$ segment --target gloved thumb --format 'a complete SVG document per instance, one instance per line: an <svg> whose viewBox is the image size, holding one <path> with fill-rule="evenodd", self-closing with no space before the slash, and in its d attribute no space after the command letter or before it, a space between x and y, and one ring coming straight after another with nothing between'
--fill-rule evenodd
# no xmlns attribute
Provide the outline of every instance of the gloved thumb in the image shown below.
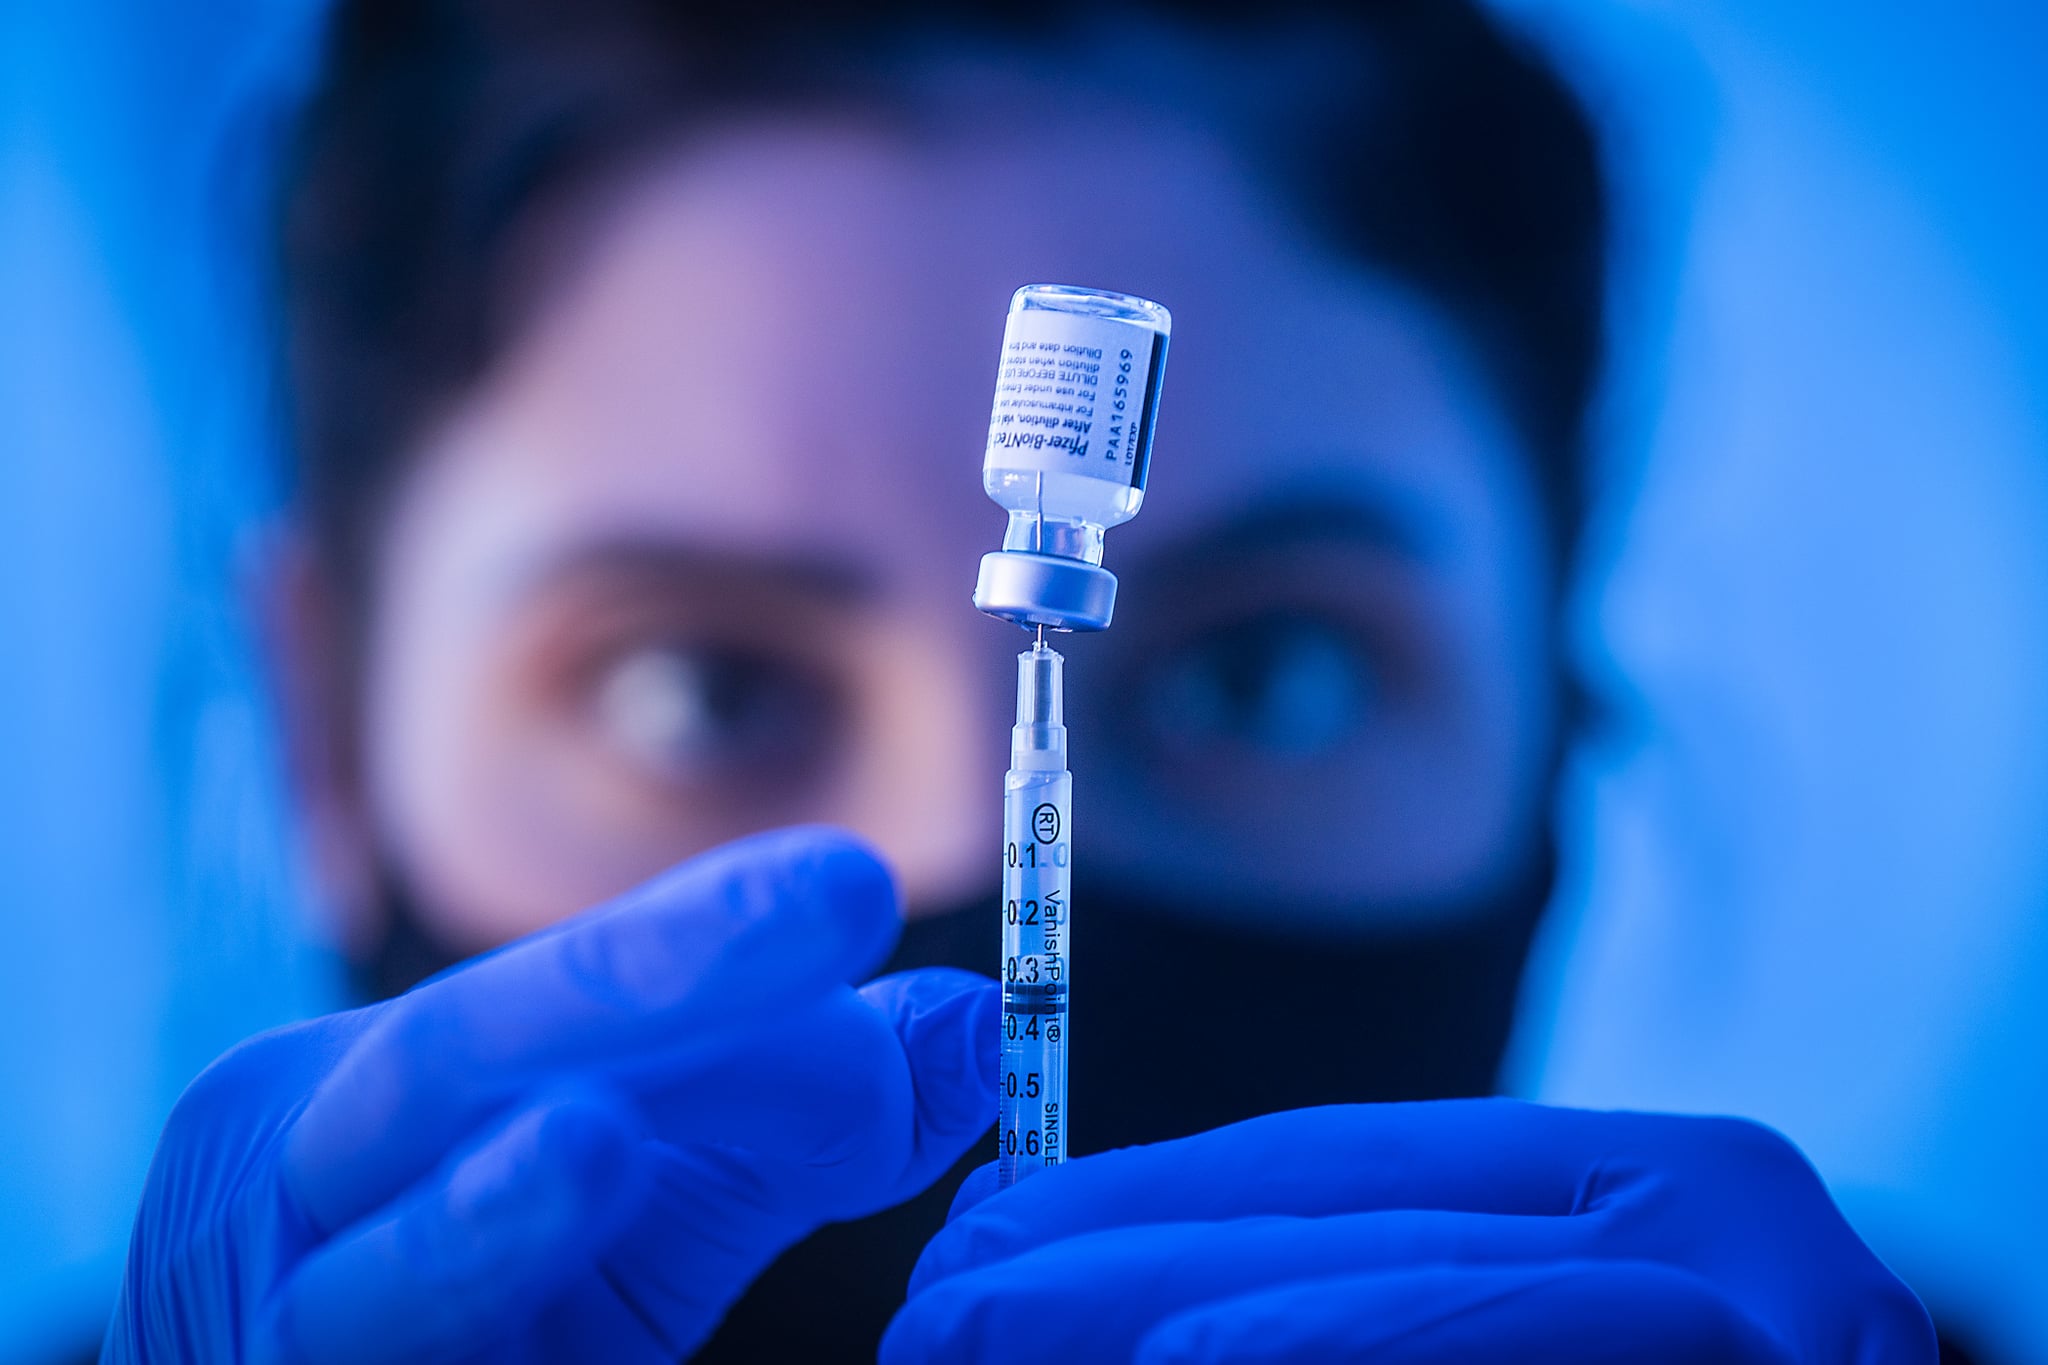
<svg viewBox="0 0 2048 1365"><path fill-rule="evenodd" d="M1000 992L994 980L954 968L930 968L894 974L871 983L859 991L863 999L887 1018L897 1034L910 1069L915 1098L915 1127L912 1155L890 1203L913 1197L949 1169L994 1122L999 1058Z"/></svg>

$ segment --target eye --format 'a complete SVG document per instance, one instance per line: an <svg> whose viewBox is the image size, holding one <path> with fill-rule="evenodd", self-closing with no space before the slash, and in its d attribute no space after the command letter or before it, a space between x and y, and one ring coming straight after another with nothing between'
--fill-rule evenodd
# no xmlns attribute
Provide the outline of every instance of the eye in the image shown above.
<svg viewBox="0 0 2048 1365"><path fill-rule="evenodd" d="M1205 631L1159 657L1139 697L1156 744L1199 749L1230 745L1287 761L1304 762L1328 755L1357 733L1373 709L1378 686L1363 643L1338 623L1311 615L1272 614Z"/></svg>
<svg viewBox="0 0 2048 1365"><path fill-rule="evenodd" d="M799 666L758 653L709 647L664 645L638 647L623 653L599 670L589 696L597 727L621 754L665 780L684 782L711 780L736 774L766 776L816 761L828 739L832 708L827 690Z"/></svg>

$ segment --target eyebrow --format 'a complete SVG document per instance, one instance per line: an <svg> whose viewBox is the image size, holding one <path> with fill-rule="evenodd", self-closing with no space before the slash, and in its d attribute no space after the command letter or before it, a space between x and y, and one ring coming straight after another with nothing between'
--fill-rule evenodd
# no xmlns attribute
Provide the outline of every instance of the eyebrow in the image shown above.
<svg viewBox="0 0 2048 1365"><path fill-rule="evenodd" d="M634 577L696 587L741 579L754 586L813 597L837 605L857 605L874 599L879 589L872 568L850 557L807 553L766 553L738 547L709 545L647 537L618 537L577 544L532 566L522 579L529 587L582 579Z"/></svg>

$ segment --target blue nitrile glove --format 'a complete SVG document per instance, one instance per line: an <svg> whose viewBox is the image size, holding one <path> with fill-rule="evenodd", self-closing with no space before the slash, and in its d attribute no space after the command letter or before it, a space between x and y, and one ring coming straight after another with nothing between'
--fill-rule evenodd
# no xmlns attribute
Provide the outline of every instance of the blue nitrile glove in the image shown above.
<svg viewBox="0 0 2048 1365"><path fill-rule="evenodd" d="M1562 1110L1499 1100L1328 1107L1276 1114L1178 1141L1084 1157L993 1195L988 1169L969 1179L948 1226L929 1244L880 1352L884 1365L929 1361L1192 1364L1338 1361L1548 1364L1601 1362L1933 1365L1934 1329L1917 1299L1858 1241L1797 1149L1765 1128L1740 1121Z"/></svg>
<svg viewBox="0 0 2048 1365"><path fill-rule="evenodd" d="M749 839L684 865L614 903L445 974L396 1000L277 1031L235 1049L192 1084L168 1123L151 1169L103 1359L112 1362L258 1362L262 1365L412 1361L678 1361L700 1344L732 1302L778 1253L825 1221L864 1215L908 1198L945 1171L992 1120L996 1047L994 984L963 972L924 970L848 988L886 956L899 927L894 885L874 856L844 836L813 828Z"/></svg>

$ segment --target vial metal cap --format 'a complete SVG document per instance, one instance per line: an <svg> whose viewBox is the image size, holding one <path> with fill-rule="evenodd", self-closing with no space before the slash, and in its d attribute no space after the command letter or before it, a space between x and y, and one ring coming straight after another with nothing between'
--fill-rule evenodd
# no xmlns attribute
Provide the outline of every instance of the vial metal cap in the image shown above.
<svg viewBox="0 0 2048 1365"><path fill-rule="evenodd" d="M1059 631L1090 631L1106 629L1112 618L1116 588L1116 576L1099 566L1063 557L1005 550L983 556L972 602L982 612L1028 627L1041 625Z"/></svg>

